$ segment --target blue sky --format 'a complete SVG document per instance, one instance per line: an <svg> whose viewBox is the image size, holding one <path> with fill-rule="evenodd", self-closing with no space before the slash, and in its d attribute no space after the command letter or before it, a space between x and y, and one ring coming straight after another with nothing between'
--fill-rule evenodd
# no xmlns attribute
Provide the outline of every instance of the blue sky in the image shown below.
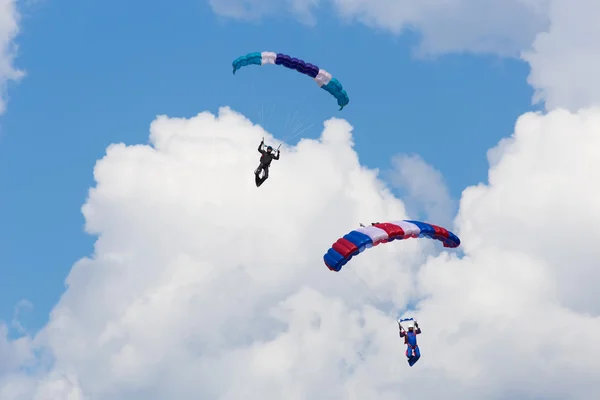
<svg viewBox="0 0 600 400"><path fill-rule="evenodd" d="M284 17L249 23L215 17L208 5L198 0L165 1L105 1L101 3L66 0L39 2L24 12L17 65L29 74L17 85L11 86L7 112L1 117L0 156L0 319L10 321L16 303L23 298L33 303L34 309L22 318L27 329L38 330L63 291L65 278L75 260L91 253L94 238L85 234L80 209L93 182L93 166L112 142L147 143L150 122L159 114L187 118L207 109L214 112L221 106L230 105L281 138L291 135L290 122L312 127L301 136L314 138L320 134L323 121L333 116L344 117L355 127L356 148L365 166L389 169L391 157L399 153L417 153L443 173L452 194L457 199L464 187L487 179L486 151L511 132L517 117L531 108L532 89L525 83L529 68L520 61L481 56L455 55L420 61L411 56L419 37L409 34L396 38L359 25L350 25L326 18L327 10L321 10L318 24L311 28ZM264 50L284 52L314 63L333 73L343 83L350 97L350 106L338 113L335 100L305 76L276 66L247 68L232 76L230 63L241 54Z"/></svg>

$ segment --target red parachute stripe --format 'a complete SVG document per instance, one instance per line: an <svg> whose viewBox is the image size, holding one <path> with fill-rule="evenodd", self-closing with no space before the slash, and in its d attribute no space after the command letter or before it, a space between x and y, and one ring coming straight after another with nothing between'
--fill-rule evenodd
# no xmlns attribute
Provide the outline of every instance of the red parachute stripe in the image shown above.
<svg viewBox="0 0 600 400"><path fill-rule="evenodd" d="M358 250L357 246L355 245L351 242L344 238L340 238L332 245L332 249L339 253L341 255L346 259L352 254Z"/></svg>
<svg viewBox="0 0 600 400"><path fill-rule="evenodd" d="M395 238L400 237L400 238L404 237L404 232L402 228L396 225L389 223L377 223L372 226L374 226L385 231L388 235L388 239L382 242L386 242Z"/></svg>
<svg viewBox="0 0 600 400"><path fill-rule="evenodd" d="M435 237L437 240L441 240L443 242L449 238L449 235L448 230L442 227L436 226L438 225L428 224L434 229L435 233Z"/></svg>

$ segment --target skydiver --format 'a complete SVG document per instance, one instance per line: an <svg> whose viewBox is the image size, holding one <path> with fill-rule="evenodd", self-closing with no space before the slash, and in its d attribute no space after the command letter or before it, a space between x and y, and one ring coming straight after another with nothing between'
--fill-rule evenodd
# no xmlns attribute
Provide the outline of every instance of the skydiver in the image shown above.
<svg viewBox="0 0 600 400"><path fill-rule="evenodd" d="M272 160L279 160L280 153L279 149L275 150L270 146L267 146L265 151L263 148L264 146L264 138L258 146L258 152L261 153L260 163L258 167L255 171L255 179L257 187L259 186L267 180L269 176L269 168ZM260 176L261 171L265 171L262 180Z"/></svg>
<svg viewBox="0 0 600 400"><path fill-rule="evenodd" d="M406 355L409 366L413 366L420 358L420 352L419 348L417 344L417 340L416 335L421 334L421 331L417 322L418 321L414 321L414 327L409 325L408 332L404 331L403 327L402 327L400 322L398 320L399 330L399 334L400 338L404 338L404 342L407 346Z"/></svg>

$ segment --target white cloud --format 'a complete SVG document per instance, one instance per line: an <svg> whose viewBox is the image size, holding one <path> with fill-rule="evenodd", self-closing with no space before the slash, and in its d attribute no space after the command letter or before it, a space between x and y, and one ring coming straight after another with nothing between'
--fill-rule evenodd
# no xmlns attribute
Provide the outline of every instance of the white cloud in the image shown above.
<svg viewBox="0 0 600 400"><path fill-rule="evenodd" d="M412 215L424 213L426 220L433 221L442 226L450 226L455 212L454 207L454 202L451 197L442 174L432 166L428 164L418 155L413 155L399 154L393 160L393 170L389 173L390 182L394 185L406 191L406 196L402 196Z"/></svg>
<svg viewBox="0 0 600 400"><path fill-rule="evenodd" d="M545 14L546 0L456 0L415 2L408 0L397 1L387 0L333 0L343 18L350 20L356 20L372 27L385 29L395 34L399 34L406 30L417 30L422 37L419 50L420 54L440 54L454 52L491 52L506 56L514 56L525 46L529 45L537 32L544 28L548 22Z"/></svg>
<svg viewBox="0 0 600 400"><path fill-rule="evenodd" d="M26 334L27 330L22 324L21 319L23 312L29 311L33 308L33 304L25 299L21 299L15 307L12 322L12 327L22 334Z"/></svg>
<svg viewBox="0 0 600 400"><path fill-rule="evenodd" d="M463 194L460 213L458 218L466 248L476 244L485 244L487 235L493 239L497 246L512 251L519 251L541 259L548 264L548 270L560 284L555 288L562 303L579 311L600 315L600 302L595 294L595 284L600 278L600 271L597 267L598 250L589 240L599 231L595 224L600 221L600 208L596 200L600 195L600 187L596 184L600 179L600 160L597 155L600 144L600 109L587 109L578 114L571 114L563 110L557 110L545 116L534 114L526 114L519 119L514 136L504 140L497 148L490 151L489 159L493 165L489 172L490 188L482 186L468 188Z"/></svg>
<svg viewBox="0 0 600 400"><path fill-rule="evenodd" d="M18 69L13 65L17 54L17 47L15 39L19 32L19 28L20 16L16 6L17 0L0 0L0 90L2 94L0 98L0 114L4 113L6 108L7 94L7 86L9 82L19 80L24 76L24 72Z"/></svg>
<svg viewBox="0 0 600 400"><path fill-rule="evenodd" d="M225 17L243 20L253 20L258 19L267 15L272 15L281 11L281 3L277 0L208 0L209 4L214 12L218 15Z"/></svg>
<svg viewBox="0 0 600 400"><path fill-rule="evenodd" d="M29 338L23 337L16 340L10 340L8 334L9 333L8 328L4 323L0 323L0 358L2 361L0 364L0 376L25 363L31 359L32 354L30 350L30 345Z"/></svg>
<svg viewBox="0 0 600 400"><path fill-rule="evenodd" d="M548 0L457 0L435 1L387 0L331 0L333 7L344 20L357 21L371 27L382 29L398 34L408 30L417 30L422 36L419 52L423 54L436 54L459 51L490 52L498 53L502 55L517 56L520 51L531 44L536 34L546 27L549 21L545 12ZM286 10L296 13L306 20L314 22L312 11L324 2L319 0L253 0L251 8L249 0L209 0L214 12L227 17L244 18L247 14L256 17Z"/></svg>
<svg viewBox="0 0 600 400"><path fill-rule="evenodd" d="M600 36L600 25L597 20L600 13L600 2L596 0L554 0L550 9L551 24L548 30L539 34L533 44L532 48L523 54L523 59L527 61L532 67L529 81L536 90L535 101L544 101L548 109L561 107L573 110L594 105L600 105Z"/></svg>
<svg viewBox="0 0 600 400"><path fill-rule="evenodd" d="M521 117L514 136L490 153L490 183L465 190L457 222L466 255L461 259L447 252L420 263L425 239L383 245L357 257L339 274L325 268L321 255L335 239L362 222L406 217L402 202L393 197L373 172L361 166L352 147L351 127L343 120L327 120L321 140L302 140L297 147L287 148L272 167L271 178L258 190L251 176L259 157L255 149L261 137L278 144L268 133L226 108L217 117L205 112L189 120L160 117L151 125L151 146L112 145L93 171L97 183L83 209L88 231L99 235L93 257L76 263L67 279L68 287L35 344L46 356L28 378L15 369L0 382L0 399L198 399L300 399L507 398L556 397L588 400L600 392L599 301L592 297L599 274L593 265L599 256L595 241L600 225L598 190L600 109L574 115L562 111ZM399 310L417 299L423 357L412 370L406 363L392 313L372 307L386 301Z"/></svg>

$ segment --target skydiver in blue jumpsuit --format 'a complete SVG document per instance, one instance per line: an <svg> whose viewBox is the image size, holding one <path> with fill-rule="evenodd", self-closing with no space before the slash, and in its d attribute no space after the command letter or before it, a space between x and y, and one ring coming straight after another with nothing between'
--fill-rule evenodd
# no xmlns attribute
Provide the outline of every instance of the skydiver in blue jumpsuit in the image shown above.
<svg viewBox="0 0 600 400"><path fill-rule="evenodd" d="M420 334L421 331L416 320L414 323L416 331L412 326L408 328L408 332L404 331L404 330L398 321L399 327L399 336L404 339L404 341L407 346L406 355L409 366L413 366L420 358L420 352L419 348L417 344L417 340L416 335Z"/></svg>

